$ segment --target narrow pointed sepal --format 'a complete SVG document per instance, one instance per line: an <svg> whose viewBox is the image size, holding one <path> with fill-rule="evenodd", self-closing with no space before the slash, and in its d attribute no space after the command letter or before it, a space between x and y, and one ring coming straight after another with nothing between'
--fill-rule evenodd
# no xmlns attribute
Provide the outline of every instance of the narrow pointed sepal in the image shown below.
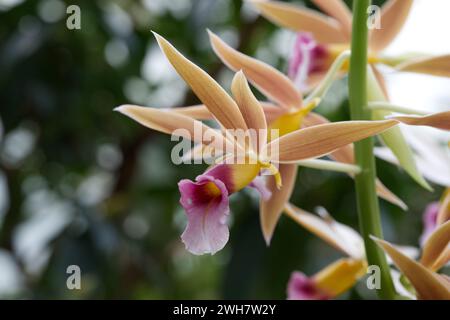
<svg viewBox="0 0 450 320"><path fill-rule="evenodd" d="M450 187L448 187L444 193L444 194L440 203L439 209L437 215L437 221L436 221L438 225L442 224L445 222L450 220Z"/></svg>
<svg viewBox="0 0 450 320"><path fill-rule="evenodd" d="M240 110L248 129L249 129L250 139L252 143L253 150L258 151L266 144L267 138L267 124L264 112L259 102L253 94L242 71L238 71L233 79L231 89L235 100Z"/></svg>
<svg viewBox="0 0 450 320"><path fill-rule="evenodd" d="M292 4L279 1L251 0L250 2L254 4L265 18L282 27L290 29L299 32L311 32L318 41L324 43L345 43L349 41L349 39L339 22L332 18L326 16L315 11L297 6Z"/></svg>
<svg viewBox="0 0 450 320"><path fill-rule="evenodd" d="M404 210L407 210L407 205L397 196L391 191L377 178L376 183L377 192L378 196L395 205L398 206ZM353 145L351 144L338 149L330 154L330 157L335 160L344 163L353 164L355 163L354 158ZM311 112L305 117L303 121L303 125L307 127L326 123L330 123L327 119L317 113Z"/></svg>
<svg viewBox="0 0 450 320"><path fill-rule="evenodd" d="M381 23L381 28L375 28L370 31L369 38L369 46L372 51L380 51L386 48L396 37L403 27L407 19L414 0L391 0L384 4L382 8L380 21Z"/></svg>
<svg viewBox="0 0 450 320"><path fill-rule="evenodd" d="M448 221L443 224L437 227L437 229L432 232L425 242L423 246L423 251L421 259L421 263L425 266L429 268L434 271L438 270L446 264L450 259L450 221Z"/></svg>
<svg viewBox="0 0 450 320"><path fill-rule="evenodd" d="M277 187L275 179L267 179L267 187L272 193L271 197L267 200L261 199L260 204L260 221L263 235L267 245L269 245L273 235L276 226L286 203L288 202L293 190L297 175L298 166L295 164L280 164L279 169L283 185L279 190Z"/></svg>
<svg viewBox="0 0 450 320"><path fill-rule="evenodd" d="M167 134L179 136L200 143L206 143L204 137L208 137L212 138L207 142L210 142L211 146L219 150L223 150L228 147L229 148L233 147L223 135L218 131L207 126L201 122L185 115L173 112L169 109L160 109L130 105L123 105L113 109L129 117L142 125L154 130Z"/></svg>
<svg viewBox="0 0 450 320"><path fill-rule="evenodd" d="M391 244L375 237L371 237L391 258L395 264L408 279L416 291L418 298L424 300L450 300L450 283L448 280L426 268L426 267L404 255Z"/></svg>
<svg viewBox="0 0 450 320"><path fill-rule="evenodd" d="M161 110L166 110L170 112L174 112L180 114L193 118L197 120L209 120L213 119L213 115L211 113L205 105L195 105L193 106L180 107L163 109Z"/></svg>
<svg viewBox="0 0 450 320"><path fill-rule="evenodd" d="M312 0L313 3L330 16L336 19L341 25L343 30L349 39L351 35L352 21L352 14L347 6L344 1L340 0Z"/></svg>
<svg viewBox="0 0 450 320"><path fill-rule="evenodd" d="M444 77L450 77L450 54L446 54L448 55L443 55L431 57L419 58L407 61L397 66L396 69L400 71L412 72Z"/></svg>
<svg viewBox="0 0 450 320"><path fill-rule="evenodd" d="M155 36L161 49L169 61L179 74L191 88L197 96L202 102L222 125L225 129L246 129L246 125L237 105L224 89L210 76L204 71L186 58L165 39L154 32Z"/></svg>
<svg viewBox="0 0 450 320"><path fill-rule="evenodd" d="M446 111L425 116L396 116L390 117L408 125L421 126L427 126L432 127L443 130L450 131L450 111Z"/></svg>
<svg viewBox="0 0 450 320"><path fill-rule="evenodd" d="M287 163L304 159L319 157L330 153L344 146L349 144L383 132L399 123L395 120L385 120L383 121L352 121L329 123L301 129L281 137L273 141L267 145L268 154L274 162Z"/></svg>
<svg viewBox="0 0 450 320"><path fill-rule="evenodd" d="M296 88L289 78L271 66L263 62L243 54L232 48L216 35L210 31L208 31L211 44L214 51L224 64L234 71L242 70L250 82L270 99L275 101L282 107L288 108L295 107L300 107L302 103L302 95Z"/></svg>

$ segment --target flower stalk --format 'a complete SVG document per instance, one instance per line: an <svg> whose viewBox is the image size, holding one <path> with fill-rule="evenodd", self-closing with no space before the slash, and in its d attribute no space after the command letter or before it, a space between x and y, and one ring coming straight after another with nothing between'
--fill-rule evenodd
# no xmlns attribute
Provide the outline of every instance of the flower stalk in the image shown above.
<svg viewBox="0 0 450 320"><path fill-rule="evenodd" d="M381 102L369 102L368 105L369 109L373 110L377 110L388 111L406 114L419 115L427 115L427 112L422 111L409 108L392 104L387 102L379 101Z"/></svg>
<svg viewBox="0 0 450 320"><path fill-rule="evenodd" d="M396 294L385 255L370 238L371 235L383 239L381 223L379 205L376 193L376 187L375 183L376 175L375 160L373 152L374 141L373 138L368 138L355 143L355 154L356 164L361 168L361 172L355 176L355 182L360 229L364 240L366 254L369 265L376 265L380 267L381 273L381 287L377 292L380 298L385 299L395 299ZM371 111L368 107L366 83L367 71L368 45L367 8L371 4L371 0L359 0L353 2L353 21L349 81L349 95L351 114L352 120L371 120Z"/></svg>

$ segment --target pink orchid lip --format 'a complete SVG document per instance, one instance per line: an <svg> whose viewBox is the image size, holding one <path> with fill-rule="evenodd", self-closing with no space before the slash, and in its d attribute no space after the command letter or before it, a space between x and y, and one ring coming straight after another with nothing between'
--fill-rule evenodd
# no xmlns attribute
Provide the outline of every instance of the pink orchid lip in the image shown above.
<svg viewBox="0 0 450 320"><path fill-rule="evenodd" d="M297 36L294 47L293 53L289 62L288 75L296 84L301 86L304 85L307 80L309 75L326 70L327 68L326 62L328 57L328 51L326 47L317 43L310 33L305 33L299 32Z"/></svg>
<svg viewBox="0 0 450 320"><path fill-rule="evenodd" d="M331 298L316 286L314 279L309 278L304 274L300 272L293 272L288 283L287 293L288 297L287 296L288 300L327 300Z"/></svg>
<svg viewBox="0 0 450 320"><path fill-rule="evenodd" d="M181 236L181 238L188 251L197 255L208 254L213 254L224 248L229 238L229 231L227 223L227 219L230 212L229 203L229 197L234 191L231 176L231 170L229 166L222 164L213 167L201 175L197 177L195 181L187 180L181 180L178 184L181 195L180 203L185 210L188 220L186 228ZM261 179L257 177L248 186L255 188L260 192L262 198L267 199L271 194Z"/></svg>
<svg viewBox="0 0 450 320"><path fill-rule="evenodd" d="M181 196L180 202L186 212L188 220L186 228L181 236L181 238L188 251L194 254L199 255L210 253L213 254L222 249L228 241L229 236L229 232L227 224L227 218L229 214L229 209L228 190L223 182L211 176L205 175L198 176L195 182L188 180L182 180L178 183Z"/></svg>

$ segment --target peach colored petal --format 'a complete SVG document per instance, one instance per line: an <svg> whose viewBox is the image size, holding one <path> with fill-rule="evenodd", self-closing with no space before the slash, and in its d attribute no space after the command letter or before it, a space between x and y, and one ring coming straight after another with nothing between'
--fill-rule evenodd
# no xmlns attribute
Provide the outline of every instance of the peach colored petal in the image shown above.
<svg viewBox="0 0 450 320"><path fill-rule="evenodd" d="M395 119L380 121L352 121L329 123L301 129L281 137L273 141L267 146L268 153L274 162L287 163L304 159L319 157L330 153L350 143L364 139L380 133L398 124Z"/></svg>
<svg viewBox="0 0 450 320"><path fill-rule="evenodd" d="M203 138L207 136L211 138L211 145L220 150L223 150L227 141L220 132L205 125L201 122L181 114L177 114L170 111L132 105L123 105L116 108L115 110L126 115L141 124L151 129L159 131L168 134L175 134L199 143L205 143Z"/></svg>
<svg viewBox="0 0 450 320"><path fill-rule="evenodd" d="M247 129L243 118L237 105L224 89L220 87L216 81L204 71L186 58L180 53L165 39L158 34L154 33L160 47L171 64L185 81L192 89L197 96L221 124L226 129Z"/></svg>
<svg viewBox="0 0 450 320"><path fill-rule="evenodd" d="M378 196L387 201L393 204L406 211L408 207L400 198L391 191L377 178L376 181L376 189Z"/></svg>
<svg viewBox="0 0 450 320"><path fill-rule="evenodd" d="M434 271L438 270L448 262L450 258L450 221L448 221L438 227L434 230L432 234L428 237L423 246L423 250L422 257L420 262L425 266L433 270Z"/></svg>
<svg viewBox="0 0 450 320"><path fill-rule="evenodd" d="M274 231L286 203L288 202L294 188L297 175L297 170L298 166L295 164L280 164L279 169L283 185L279 190L274 179L267 179L267 187L272 192L272 196L267 200L260 200L260 221L263 234L265 240L268 246L269 245Z"/></svg>
<svg viewBox="0 0 450 320"><path fill-rule="evenodd" d="M419 299L426 300L450 300L450 282L429 270L424 266L409 258L396 249L393 245L383 240L373 237L372 238L392 259L395 264L408 279L416 291Z"/></svg>
<svg viewBox="0 0 450 320"><path fill-rule="evenodd" d="M450 77L450 54L432 57L420 58L405 62L396 67L397 70L402 71L420 73L428 74L436 76Z"/></svg>
<svg viewBox="0 0 450 320"><path fill-rule="evenodd" d="M199 120L208 120L213 119L213 117L211 113L205 105L195 105L193 106L180 107L174 108L170 108L164 109L162 110L166 110L170 112L174 112Z"/></svg>
<svg viewBox="0 0 450 320"><path fill-rule="evenodd" d="M270 99L276 101L280 106L288 108L295 107L300 107L302 104L302 95L295 87L289 78L271 66L258 60L243 54L232 48L228 45L216 35L209 31L210 41L213 49L219 58L231 69L235 71L242 70L251 83Z"/></svg>
<svg viewBox="0 0 450 320"><path fill-rule="evenodd" d="M169 112L174 112L193 118L197 120L209 120L213 119L213 115L211 113L205 105L195 105L193 106L180 107L168 108L161 108L161 110L166 110ZM277 105L270 102L261 101L259 102L262 107L268 124L269 124L278 117L286 111L286 109L282 109Z"/></svg>
<svg viewBox="0 0 450 320"><path fill-rule="evenodd" d="M407 209L407 205L398 197L392 192L377 178L376 183L376 187L378 196L395 205L405 210ZM336 161L342 162L343 163L354 164L354 158L353 145L349 144L332 152L329 156ZM329 121L321 115L312 112L307 115L303 121L303 125L306 127L313 126L326 123L329 123Z"/></svg>
<svg viewBox="0 0 450 320"><path fill-rule="evenodd" d="M386 48L391 43L401 30L407 20L413 1L414 0L391 0L383 5L381 13L381 28L379 29L375 28L370 31L369 38L369 46L372 51L380 51Z"/></svg>
<svg viewBox="0 0 450 320"><path fill-rule="evenodd" d="M447 188L441 201L439 209L437 216L437 221L436 221L438 225L442 224L447 221L450 220L450 188Z"/></svg>
<svg viewBox="0 0 450 320"><path fill-rule="evenodd" d="M445 111L447 112L442 112L433 114L426 116L396 116L392 118L409 125L420 126L429 126L440 129L445 130L450 130L450 111Z"/></svg>
<svg viewBox="0 0 450 320"><path fill-rule="evenodd" d="M340 43L347 43L349 39L339 22L332 18L326 16L315 11L288 3L277 1L253 0L251 2L258 8L263 16L274 23L282 27L290 29L299 32L311 32L318 41L325 44Z"/></svg>
<svg viewBox="0 0 450 320"><path fill-rule="evenodd" d="M248 129L252 130L250 137L252 141L253 147L257 152L266 144L267 138L267 125L264 112L260 104L252 92L242 71L238 71L233 80L231 89L235 100L240 110Z"/></svg>
<svg viewBox="0 0 450 320"><path fill-rule="evenodd" d="M216 159L222 156L223 156L223 152L210 146L199 143L183 155L181 160L185 163L191 163L191 161L197 161L193 163L196 163L204 160L208 161L208 163L212 163L214 159Z"/></svg>
<svg viewBox="0 0 450 320"><path fill-rule="evenodd" d="M313 3L330 16L336 19L341 25L343 30L348 38L352 37L351 36L352 24L352 14L346 4L341 0L312 0Z"/></svg>

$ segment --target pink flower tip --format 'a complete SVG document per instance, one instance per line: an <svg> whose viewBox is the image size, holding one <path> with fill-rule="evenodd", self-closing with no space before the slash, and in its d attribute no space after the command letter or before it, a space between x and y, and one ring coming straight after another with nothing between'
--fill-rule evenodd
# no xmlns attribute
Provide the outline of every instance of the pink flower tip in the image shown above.
<svg viewBox="0 0 450 320"><path fill-rule="evenodd" d="M288 283L287 292L287 296L288 300L328 300L330 297L316 286L314 279L308 277L304 274L300 272L293 272Z"/></svg>

